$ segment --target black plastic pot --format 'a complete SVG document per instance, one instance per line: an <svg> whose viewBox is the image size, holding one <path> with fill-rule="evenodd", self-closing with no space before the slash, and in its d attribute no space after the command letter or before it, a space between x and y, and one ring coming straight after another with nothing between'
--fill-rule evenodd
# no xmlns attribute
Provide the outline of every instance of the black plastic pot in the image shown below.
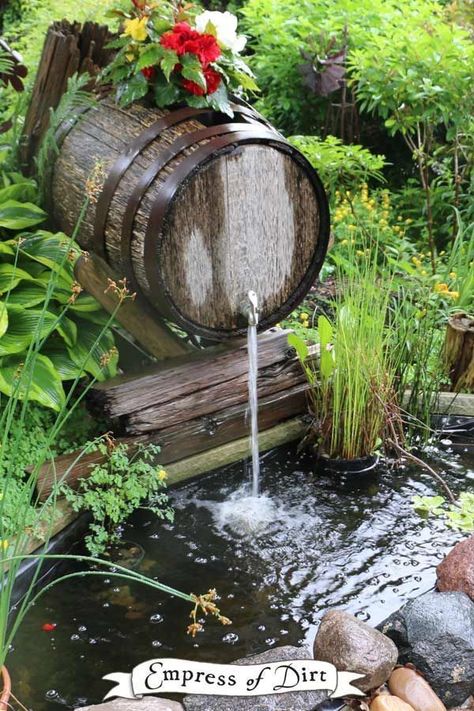
<svg viewBox="0 0 474 711"><path fill-rule="evenodd" d="M341 458L318 457L316 460L316 468L321 471L328 474L345 475L353 476L364 475L374 470L378 463L379 459L378 455L368 455L370 456L350 460Z"/></svg>

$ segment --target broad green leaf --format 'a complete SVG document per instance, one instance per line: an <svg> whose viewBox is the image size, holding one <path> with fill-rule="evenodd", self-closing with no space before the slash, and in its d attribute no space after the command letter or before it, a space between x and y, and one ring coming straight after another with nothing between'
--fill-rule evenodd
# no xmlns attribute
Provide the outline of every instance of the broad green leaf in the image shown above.
<svg viewBox="0 0 474 711"><path fill-rule="evenodd" d="M50 344L50 339L41 352L49 358L62 381L74 380L84 374L75 361L71 359L67 350L61 342L51 345Z"/></svg>
<svg viewBox="0 0 474 711"><path fill-rule="evenodd" d="M44 302L46 291L45 287L40 283L32 281L28 282L25 281L17 286L8 296L8 304L13 305L22 306L28 308L32 307Z"/></svg>
<svg viewBox="0 0 474 711"><path fill-rule="evenodd" d="M12 264L3 263L5 264L0 264L0 294L3 294L13 289L23 280L31 281L32 277L25 271L19 267Z"/></svg>
<svg viewBox="0 0 474 711"><path fill-rule="evenodd" d="M70 358L75 362L78 367L84 370L100 381L112 376L116 373L117 362L118 358L114 350L114 343L112 334L110 330L106 330L101 326L81 319L77 319L77 325L78 329L77 340L73 348L68 349ZM106 361L110 361L107 365Z"/></svg>
<svg viewBox="0 0 474 711"><path fill-rule="evenodd" d="M64 269L72 274L72 263L80 254L80 250L67 236L62 233L53 234L45 231L37 231L35 234L23 240L20 247L22 253L27 255L32 259L52 269L57 269L59 264L64 263Z"/></svg>
<svg viewBox="0 0 474 711"><path fill-rule="evenodd" d="M332 351L333 331L331 324L327 318L323 315L318 316L318 330L320 341L320 368L321 376L328 379L333 374L334 368L334 359Z"/></svg>
<svg viewBox="0 0 474 711"><path fill-rule="evenodd" d="M249 74L242 72L235 72L233 75L234 79L241 85L243 89L251 91L258 91L259 88L254 79Z"/></svg>
<svg viewBox="0 0 474 711"><path fill-rule="evenodd" d="M163 56L168 54L170 50L166 50L160 45L156 44L147 45L141 53L137 62L136 67L139 70L146 68L153 65L156 65ZM174 53L170 53L175 55L176 59L175 64L177 63L178 59L177 55Z"/></svg>
<svg viewBox="0 0 474 711"><path fill-rule="evenodd" d="M43 355L36 355L28 371L25 369L23 356L15 356L2 359L0 367L0 392L10 397L14 394L23 400L28 399L59 412L65 403L65 394L59 374L55 369L50 359Z"/></svg>
<svg viewBox="0 0 474 711"><path fill-rule="evenodd" d="M0 356L22 353L29 345L34 340L39 340L45 337L50 333L54 326L56 321L56 316L48 312L43 312L37 309L27 309L17 306L11 306L7 304L9 322L7 331L0 339Z"/></svg>
<svg viewBox="0 0 474 711"><path fill-rule="evenodd" d="M64 315L62 315L59 323L56 328L58 332L64 340L67 346L73 347L76 342L77 338L77 327L75 323L70 319Z"/></svg>
<svg viewBox="0 0 474 711"><path fill-rule="evenodd" d="M144 97L148 92L149 88L148 83L144 76L140 73L130 79L123 82L117 87L117 100L120 106L125 107L134 102Z"/></svg>
<svg viewBox="0 0 474 711"><path fill-rule="evenodd" d="M170 105L174 103L178 100L180 93L179 89L174 83L170 82L170 83L161 84L157 84L155 88L155 98L156 102L159 107L165 107Z"/></svg>
<svg viewBox="0 0 474 711"><path fill-rule="evenodd" d="M205 91L207 88L206 80L203 73L201 64L198 58L192 54L185 54L179 59L182 66L181 73L184 78L194 82Z"/></svg>
<svg viewBox="0 0 474 711"><path fill-rule="evenodd" d="M6 306L3 302L0 301L0 338L4 335L8 327L8 312Z"/></svg>
<svg viewBox="0 0 474 711"><path fill-rule="evenodd" d="M222 81L220 85L215 92L208 96L209 103L214 109L221 112L233 117L234 113L230 105L228 93L226 87Z"/></svg>
<svg viewBox="0 0 474 711"><path fill-rule="evenodd" d="M47 216L45 212L37 206L31 203L23 203L13 200L9 200L0 205L0 227L15 230L22 230L33 226L43 221Z"/></svg>
<svg viewBox="0 0 474 711"><path fill-rule="evenodd" d="M289 346L294 348L301 363L305 363L309 352L308 347L304 339L294 333L290 333L288 336L288 342Z"/></svg>
<svg viewBox="0 0 474 711"><path fill-rule="evenodd" d="M94 297L90 295L83 291L76 299L74 303L70 307L70 312L86 313L91 312L100 311L102 308L100 304Z"/></svg>
<svg viewBox="0 0 474 711"><path fill-rule="evenodd" d="M37 198L37 187L35 181L24 181L20 183L13 184L2 189L0 189L0 206L9 200L13 200L23 202L34 202Z"/></svg>

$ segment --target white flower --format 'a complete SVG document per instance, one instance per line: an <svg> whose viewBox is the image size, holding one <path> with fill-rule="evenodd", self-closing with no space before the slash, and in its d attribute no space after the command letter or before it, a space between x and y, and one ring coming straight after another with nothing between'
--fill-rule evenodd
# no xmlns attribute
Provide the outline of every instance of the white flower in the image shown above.
<svg viewBox="0 0 474 711"><path fill-rule="evenodd" d="M247 40L243 35L237 35L237 17L228 11L223 13L218 11L205 11L196 17L195 22L197 31L201 32L205 32L210 22L212 29L216 36L218 42L223 48L230 49L235 53L241 52L244 48Z"/></svg>

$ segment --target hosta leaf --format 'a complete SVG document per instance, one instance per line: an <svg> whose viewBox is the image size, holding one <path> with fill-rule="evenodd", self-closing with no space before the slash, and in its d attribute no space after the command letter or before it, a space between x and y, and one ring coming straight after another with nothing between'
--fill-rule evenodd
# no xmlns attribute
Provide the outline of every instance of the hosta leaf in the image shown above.
<svg viewBox="0 0 474 711"><path fill-rule="evenodd" d="M75 312L84 313L100 311L102 308L99 302L93 297L85 292L82 292L76 299L74 303L70 307L70 311Z"/></svg>
<svg viewBox="0 0 474 711"><path fill-rule="evenodd" d="M33 340L39 340L47 336L53 328L56 322L56 316L48 312L43 312L38 309L27 309L17 306L11 306L7 304L9 322L7 331L0 339L0 356L9 355L23 352Z"/></svg>
<svg viewBox="0 0 474 711"><path fill-rule="evenodd" d="M31 203L22 203L15 200L9 200L0 205L0 226L7 229L20 230L31 227L43 221L47 215L41 208Z"/></svg>
<svg viewBox="0 0 474 711"><path fill-rule="evenodd" d="M114 343L111 331L107 329L105 332L103 327L78 318L77 323L78 331L77 340L73 348L68 349L69 355L79 368L83 369L100 381L112 376L116 373L118 358L112 349L114 348ZM106 365L105 361L109 361Z"/></svg>
<svg viewBox="0 0 474 711"><path fill-rule="evenodd" d="M56 328L58 332L64 340L67 346L73 347L76 342L77 338L77 327L75 323L70 319L63 315L60 319L59 323Z"/></svg>
<svg viewBox="0 0 474 711"><path fill-rule="evenodd" d="M50 359L43 355L36 355L28 371L25 370L24 359L21 355L2 359L0 367L0 391L8 396L16 395L21 399L26 399L37 402L56 411L60 411L65 403L65 394L59 374Z"/></svg>
<svg viewBox="0 0 474 711"><path fill-rule="evenodd" d="M23 280L32 280L32 278L28 272L13 264L3 263L5 264L0 264L0 295L13 289Z"/></svg>
<svg viewBox="0 0 474 711"><path fill-rule="evenodd" d="M0 190L0 205L2 205L9 200L13 200L23 202L34 202L37 198L37 187L35 181L25 181L8 186Z"/></svg>
<svg viewBox="0 0 474 711"><path fill-rule="evenodd" d="M67 350L61 342L51 345L49 339L41 353L49 358L61 379L65 381L70 380L74 380L84 374L75 361L71 359Z"/></svg>
<svg viewBox="0 0 474 711"><path fill-rule="evenodd" d="M331 376L334 370L334 360L332 351L333 331L331 324L325 316L321 315L318 319L318 330L320 341L320 370L323 377L328 378Z"/></svg>
<svg viewBox="0 0 474 711"><path fill-rule="evenodd" d="M3 336L7 329L8 325L8 312L6 306L3 302L0 301L0 338Z"/></svg>
<svg viewBox="0 0 474 711"><path fill-rule="evenodd" d="M67 236L62 233L53 234L45 231L39 231L23 240L20 248L22 253L27 255L32 259L52 269L57 269L59 264L64 263L63 269L67 270L72 274L71 260L79 256L80 252Z"/></svg>
<svg viewBox="0 0 474 711"><path fill-rule="evenodd" d="M21 306L28 308L42 303L45 299L46 288L42 284L32 281L30 282L24 281L14 289L8 296L8 305Z"/></svg>

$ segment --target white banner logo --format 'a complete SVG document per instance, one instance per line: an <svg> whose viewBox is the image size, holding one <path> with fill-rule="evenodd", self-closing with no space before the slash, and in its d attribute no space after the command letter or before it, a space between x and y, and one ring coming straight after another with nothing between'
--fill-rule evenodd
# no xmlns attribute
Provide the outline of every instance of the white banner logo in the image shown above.
<svg viewBox="0 0 474 711"><path fill-rule="evenodd" d="M176 693L233 696L253 696L317 690L329 690L331 699L349 695L364 696L363 692L352 686L352 682L361 679L363 675L350 672L338 672L333 664L311 660L293 660L243 666L205 663L168 658L147 661L135 667L131 673L112 673L102 678L118 684L104 696L104 700L113 696L131 699L154 693Z"/></svg>

